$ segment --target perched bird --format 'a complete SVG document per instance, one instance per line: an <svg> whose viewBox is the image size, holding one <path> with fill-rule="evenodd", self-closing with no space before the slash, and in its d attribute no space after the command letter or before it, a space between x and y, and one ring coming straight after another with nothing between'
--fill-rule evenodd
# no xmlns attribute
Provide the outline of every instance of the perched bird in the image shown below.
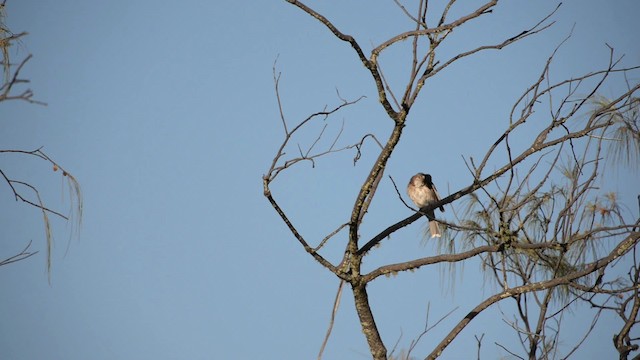
<svg viewBox="0 0 640 360"><path fill-rule="evenodd" d="M416 206L422 208L428 205L436 202L440 200L440 197L434 184L433 184L431 175L422 173L418 173L411 178L407 188L407 193ZM429 221L429 225L431 237L441 237L438 222L434 220L435 216L433 210L429 210L425 213ZM441 205L439 208L441 212L444 212L444 208Z"/></svg>

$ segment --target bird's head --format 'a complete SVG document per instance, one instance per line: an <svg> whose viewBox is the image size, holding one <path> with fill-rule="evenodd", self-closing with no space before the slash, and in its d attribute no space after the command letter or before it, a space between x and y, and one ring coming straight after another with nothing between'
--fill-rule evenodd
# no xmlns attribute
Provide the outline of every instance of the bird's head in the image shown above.
<svg viewBox="0 0 640 360"><path fill-rule="evenodd" d="M430 187L433 185L432 178L430 174L421 173L424 184L425 184Z"/></svg>

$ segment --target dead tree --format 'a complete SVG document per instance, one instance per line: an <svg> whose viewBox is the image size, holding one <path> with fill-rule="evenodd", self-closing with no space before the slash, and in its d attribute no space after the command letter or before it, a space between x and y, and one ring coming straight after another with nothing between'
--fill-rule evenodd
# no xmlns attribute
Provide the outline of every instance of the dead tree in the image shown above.
<svg viewBox="0 0 640 360"><path fill-rule="evenodd" d="M411 29L391 36L366 53L357 38L340 30L331 20L300 1L285 0L327 28L337 39L349 45L373 81L379 102L393 127L385 140L379 142L380 150L357 194L348 220L313 244L277 200L271 186L277 178L296 165L347 150L355 151L354 163L359 161L364 141L379 139L365 129L360 140L345 146L338 146L338 137L326 149L315 149L325 130L307 147L293 148L294 137L308 124L330 117L360 100L341 100L337 105L312 114L293 125L286 118L280 96L280 77L274 66L274 79L284 138L263 178L264 195L305 251L341 281L350 285L361 327L374 359L386 359L390 354L381 336L369 303L367 285L379 277L443 263L456 264L479 258L490 280L498 284L496 293L482 299L459 320L426 358L436 359L480 313L502 301L513 301L519 311L512 325L521 340L521 358L554 358L560 333L551 331L546 325L562 319L558 316L571 304L588 300L603 291L603 284L617 283L606 275L611 264L634 251L640 239L636 221L622 210L614 194L596 186L596 181L602 178L605 162L618 156L636 157L640 149L637 122L639 84L631 84L612 99L601 98L598 91L613 77L635 72L639 67L623 68L611 48L609 62L604 68L573 78L556 81L549 74L557 49L551 53L535 81L527 87L504 120L505 130L482 155L463 159L469 171L468 185L403 219L390 223L369 239L361 239L361 226L379 186L391 155L402 138L407 122L426 120L410 118L410 113L421 91L432 78L461 59L483 52L502 49L551 27L555 10L533 25L494 44L483 44L449 57L441 54L440 49L451 33L493 12L499 1L489 1L457 19L450 19L449 12L458 3L450 0L439 14L432 13L427 0L406 6L395 0L399 11L404 13ZM442 239L443 253L414 259L409 253L406 261L380 266L367 273L362 272L363 259L394 232L414 222L433 209L448 204L457 209L454 221L437 220L447 228ZM636 324L638 275L636 271L629 284L609 291L617 295L624 294L630 299L618 308L625 324L613 342L620 352L636 350L627 330ZM402 68L410 70L408 79L399 92L385 76L379 61L381 54L408 42L409 60ZM324 245L339 234L345 234L344 257L339 263L330 262L322 252ZM512 354L519 352L508 344L498 344ZM622 166L614 161L607 166Z"/></svg>

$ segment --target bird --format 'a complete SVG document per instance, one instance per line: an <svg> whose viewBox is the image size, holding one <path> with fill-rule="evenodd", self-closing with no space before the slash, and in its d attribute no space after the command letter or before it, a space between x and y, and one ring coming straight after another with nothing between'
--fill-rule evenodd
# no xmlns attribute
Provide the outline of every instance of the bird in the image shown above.
<svg viewBox="0 0 640 360"><path fill-rule="evenodd" d="M412 176L407 187L407 193L416 206L422 208L431 204L439 201L440 197L434 184L433 183L431 174L419 173L413 176ZM429 219L429 226L431 237L441 237L438 223L435 219L434 209L433 209L426 212L425 216ZM444 212L444 208L441 205L439 208L441 212Z"/></svg>

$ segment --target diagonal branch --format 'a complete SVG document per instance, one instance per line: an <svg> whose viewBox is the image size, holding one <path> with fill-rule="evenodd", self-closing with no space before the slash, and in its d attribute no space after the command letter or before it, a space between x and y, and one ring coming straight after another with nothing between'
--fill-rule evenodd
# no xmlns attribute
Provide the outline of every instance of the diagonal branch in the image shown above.
<svg viewBox="0 0 640 360"><path fill-rule="evenodd" d="M640 232L632 232L622 241L605 257L585 266L582 270L573 272L564 276L545 281L537 282L512 288L501 292L486 299L469 312L450 332L436 347L426 359L435 359L441 355L444 350L473 319L483 311L492 305L504 299L512 297L521 294L543 290L562 285L568 284L575 280L590 274L604 268L614 261L630 251L637 245L640 240Z"/></svg>
<svg viewBox="0 0 640 360"><path fill-rule="evenodd" d="M456 28L469 21L487 13L491 12L491 8L497 4L498 0L493 0L487 3L486 3L471 13L456 20L450 23L433 28L419 29L405 32L397 35L384 42L372 50L372 58L376 57L387 48L398 42L403 41L411 37L420 36L444 32ZM444 16L446 16L446 9Z"/></svg>
<svg viewBox="0 0 640 360"><path fill-rule="evenodd" d="M350 44L353 49L354 49L363 65L369 70L376 84L380 102L389 116L397 122L397 114L388 100L386 94L383 80L381 75L378 70L378 66L375 57L372 56L372 60L368 60L359 44L357 42L352 36L343 33L331 22L325 17L301 2L296 0L285 0L289 3L299 8L326 26L337 38Z"/></svg>
<svg viewBox="0 0 640 360"><path fill-rule="evenodd" d="M606 105L602 107L591 115L583 128L566 134L557 138L545 141L551 130L548 128L543 130L533 142L531 146L500 168L496 170L490 175L481 180L475 179L472 184L436 202L420 210L426 212L455 201L475 191L492 182L532 155L543 150L563 143L570 140L583 137L599 129L605 128L611 125L611 121L603 121L601 122L595 121L608 113L616 110L617 104L640 90L640 84L637 84L626 92ZM420 218L420 214L416 213L390 226L375 236L361 248L356 252L360 255L367 252L385 238L397 230L410 224ZM478 174L484 166L485 160L482 165L478 169ZM554 120L550 126L558 126ZM572 114L576 113L578 109L573 109Z"/></svg>
<svg viewBox="0 0 640 360"><path fill-rule="evenodd" d="M17 254L2 260L0 260L0 266L2 266L10 264L19 261L23 260L34 255L38 253L38 251L32 252L28 251L32 243L30 240L29 243L23 248L21 252Z"/></svg>
<svg viewBox="0 0 640 360"><path fill-rule="evenodd" d="M272 196L268 187L267 179L263 179L265 195L273 207L280 216L294 236L300 243L303 247L305 251L311 255L317 261L323 266L344 280L344 275L332 264L322 256L313 248L311 247L297 230L290 221L284 212L280 207Z"/></svg>

